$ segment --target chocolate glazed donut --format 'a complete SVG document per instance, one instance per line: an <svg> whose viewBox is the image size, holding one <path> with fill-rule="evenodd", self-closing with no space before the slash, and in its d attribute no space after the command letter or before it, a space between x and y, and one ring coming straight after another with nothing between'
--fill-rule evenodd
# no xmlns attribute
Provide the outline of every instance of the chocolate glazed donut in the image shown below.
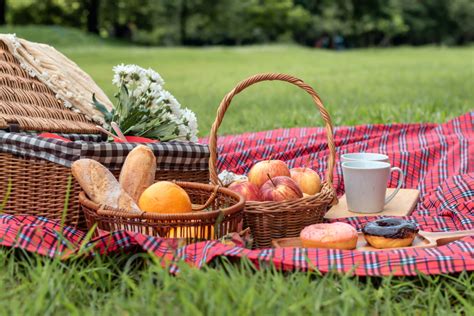
<svg viewBox="0 0 474 316"><path fill-rule="evenodd" d="M383 248L390 248L405 247L411 245L416 235L419 230L415 223L406 220L395 218L389 218L385 219L380 219L366 224L362 230L365 239L372 247L380 249Z"/></svg>

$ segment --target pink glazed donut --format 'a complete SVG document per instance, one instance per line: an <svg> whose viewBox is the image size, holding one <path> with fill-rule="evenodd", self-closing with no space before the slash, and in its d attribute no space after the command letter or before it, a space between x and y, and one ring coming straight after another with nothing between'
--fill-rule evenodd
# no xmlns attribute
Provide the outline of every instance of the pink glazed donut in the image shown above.
<svg viewBox="0 0 474 316"><path fill-rule="evenodd" d="M301 241L304 248L318 248L349 249L353 249L357 246L358 235L355 228L348 224L340 222L330 223L316 224L305 227L300 234Z"/></svg>

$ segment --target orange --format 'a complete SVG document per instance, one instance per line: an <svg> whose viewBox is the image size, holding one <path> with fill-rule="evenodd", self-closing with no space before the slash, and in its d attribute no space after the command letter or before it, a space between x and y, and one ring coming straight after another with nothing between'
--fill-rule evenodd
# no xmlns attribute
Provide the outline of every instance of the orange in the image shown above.
<svg viewBox="0 0 474 316"><path fill-rule="evenodd" d="M147 212L159 213L163 214L184 213L192 211L192 205L189 197L185 190L176 184L168 181L161 181L152 185L145 190L140 197L138 205L142 211Z"/></svg>

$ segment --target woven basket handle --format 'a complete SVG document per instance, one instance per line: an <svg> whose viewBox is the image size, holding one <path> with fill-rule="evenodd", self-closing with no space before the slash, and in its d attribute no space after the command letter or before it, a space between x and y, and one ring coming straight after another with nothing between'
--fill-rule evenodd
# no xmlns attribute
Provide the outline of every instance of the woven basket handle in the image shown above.
<svg viewBox="0 0 474 316"><path fill-rule="evenodd" d="M215 185L219 184L217 169L217 131L221 124L225 114L234 96L253 84L264 81L271 81L276 80L288 82L299 87L307 92L311 96L313 101L318 109L325 123L325 127L327 132L327 139L329 151L328 166L326 173L326 180L332 187L333 175L333 171L335 163L336 152L333 135L333 128L331 119L320 98L313 88L300 79L286 74L270 73L265 73L252 76L242 81L223 98L217 111L217 116L212 126L209 138L210 157L209 162L210 177L211 183Z"/></svg>

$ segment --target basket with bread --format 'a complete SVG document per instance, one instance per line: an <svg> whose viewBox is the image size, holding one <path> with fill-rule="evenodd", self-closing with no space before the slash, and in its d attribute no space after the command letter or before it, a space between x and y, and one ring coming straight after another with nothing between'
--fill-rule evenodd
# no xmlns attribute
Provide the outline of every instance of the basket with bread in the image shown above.
<svg viewBox="0 0 474 316"><path fill-rule="evenodd" d="M209 180L208 169L209 152L207 145L195 143L196 119L190 111L179 107L176 99L164 88L162 79L150 70L122 66L114 68L115 76L131 77L131 71L143 73L151 78L139 82L149 84L147 103L141 102L141 107L132 106L133 98L126 98L132 91L134 97L145 94L121 87L119 91L122 97L115 106L89 76L74 63L50 46L31 42L9 35L1 34L0 42L0 196L8 196L3 205L2 213L15 215L20 214L40 216L55 220L64 220L66 225L81 229L85 227L85 219L80 209L78 198L81 189L78 182L74 180L70 183L72 162L82 158L89 158L98 161L117 176L128 153L142 141L138 136L155 139L148 146L152 149L158 160L156 167L156 180L176 180L205 183ZM126 138L126 142L109 142L98 125L103 125L105 117L102 112L92 106L92 96L103 112L115 110L108 116L118 122ZM124 112L135 114L139 109L142 121L131 120ZM114 80L117 86L122 86L121 80ZM153 106L142 108L153 100ZM172 117L169 111L180 112ZM157 123L158 116L161 120Z"/></svg>
<svg viewBox="0 0 474 316"><path fill-rule="evenodd" d="M270 247L273 239L298 236L303 228L309 225L322 222L325 214L330 206L338 201L332 185L334 164L335 164L335 146L333 136L333 129L331 119L321 100L314 89L300 79L284 74L268 73L255 75L241 82L224 97L219 106L216 119L211 130L209 140L210 158L209 163L211 183L215 185L222 183L217 171L217 131L231 102L235 96L251 85L265 81L283 81L294 85L306 91L311 97L324 121L329 152L326 174L323 182L317 173L309 168L295 168L290 170L285 162L273 159L258 162L251 168L247 178L240 176L238 181L230 184L229 188L243 195L246 199L244 214L244 226L250 228L253 238L254 246L258 248Z"/></svg>
<svg viewBox="0 0 474 316"><path fill-rule="evenodd" d="M74 176L81 186L84 192L80 193L79 200L85 215L88 228L96 227L102 230L111 231L124 229L128 231L143 233L148 235L181 239L188 243L201 240L216 239L224 236L228 233L242 231L242 212L244 205L244 200L242 196L226 188L216 185L186 182L168 181L161 181L155 182L156 159L149 147L141 145L130 152L126 159L118 180L110 171L95 160L87 159L81 159L74 162L71 169Z"/></svg>

